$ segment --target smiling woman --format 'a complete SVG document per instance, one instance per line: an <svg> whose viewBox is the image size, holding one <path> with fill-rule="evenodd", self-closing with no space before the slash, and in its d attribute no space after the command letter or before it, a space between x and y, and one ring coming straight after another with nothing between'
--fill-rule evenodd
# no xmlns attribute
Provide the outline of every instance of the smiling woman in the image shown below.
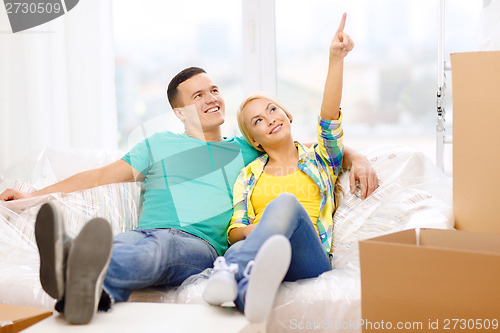
<svg viewBox="0 0 500 333"><path fill-rule="evenodd" d="M275 108L277 108L286 115L290 123L293 121L293 117L284 105L275 97L271 95L263 93L258 93L248 97L241 103L240 108L241 109L245 107L250 103L254 101L258 102L267 101L267 105L265 108L266 111L274 111ZM251 115L252 121L244 121L250 116L242 112L237 112L237 118L240 131L248 142L255 142L254 137L250 134L249 127L245 124L250 123L256 126L258 121L262 121L262 117L259 118L259 115ZM263 151L262 147L260 147L260 143L254 146L259 150Z"/></svg>
<svg viewBox="0 0 500 333"><path fill-rule="evenodd" d="M274 302L277 291L282 281L294 281L316 277L332 269L330 260L333 256L332 240L333 232L333 214L335 206L333 189L341 168L344 153L340 106L342 94L343 68L344 58L353 48L353 41L344 31L347 14L343 13L338 29L333 34L328 54L328 68L319 116L310 115L317 120L317 143L312 147L307 147L293 140L291 130L292 117L277 98L263 94L253 95L243 101L238 111L238 123L248 142L265 153L241 170L233 187L233 201L234 211L227 233L228 241L232 244L223 257L219 257L214 264L214 274L210 276L203 297L209 304L218 305L232 300L251 322L260 322L266 320ZM224 277L221 273L232 266L234 277ZM220 287L222 279L229 280L225 288Z"/></svg>

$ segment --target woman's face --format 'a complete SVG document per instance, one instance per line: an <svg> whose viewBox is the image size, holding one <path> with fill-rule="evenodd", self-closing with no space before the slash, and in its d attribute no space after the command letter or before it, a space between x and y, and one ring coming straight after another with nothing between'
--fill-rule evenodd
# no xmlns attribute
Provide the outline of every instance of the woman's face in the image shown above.
<svg viewBox="0 0 500 333"><path fill-rule="evenodd" d="M269 146L277 143L285 139L290 139L291 135L291 122L290 120L284 111L271 101L263 98L259 98L251 101L243 108L243 119L250 134L254 140L253 144L257 146L261 145L264 149Z"/></svg>

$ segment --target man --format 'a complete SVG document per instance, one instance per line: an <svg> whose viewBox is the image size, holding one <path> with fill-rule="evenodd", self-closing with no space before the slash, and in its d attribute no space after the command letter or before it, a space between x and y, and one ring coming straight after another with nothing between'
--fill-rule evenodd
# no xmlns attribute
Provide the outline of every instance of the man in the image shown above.
<svg viewBox="0 0 500 333"><path fill-rule="evenodd" d="M225 105L218 87L202 68L192 67L182 71L173 78L167 89L168 98L175 114L184 124L185 132L181 134L166 132L155 134L135 146L121 159L104 167L83 172L31 194L22 193L9 189L0 194L0 201L11 200L57 192L66 193L112 183L140 180L145 188L143 208L138 229L115 236L113 241L108 223L101 219L90 220L73 241L64 234L64 225L51 203L43 205L37 217L35 233L40 255L40 279L45 291L59 301L56 305L57 310L64 313L69 322L77 324L89 323L97 308L107 311L115 301L126 301L132 290L154 286L176 286L190 276L212 266L215 259L227 249L226 232L232 213L232 187L240 170L259 155L243 138L222 138L220 126L224 123ZM362 186L363 196L371 193L377 186L376 177L365 157L346 149L344 166L349 167ZM102 258L97 261L88 258Z"/></svg>

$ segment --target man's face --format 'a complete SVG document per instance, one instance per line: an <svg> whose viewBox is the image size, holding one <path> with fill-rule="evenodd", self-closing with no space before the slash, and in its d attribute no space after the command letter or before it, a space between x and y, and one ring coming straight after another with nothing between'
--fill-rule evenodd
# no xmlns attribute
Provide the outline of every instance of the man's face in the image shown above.
<svg viewBox="0 0 500 333"><path fill-rule="evenodd" d="M224 123L225 111L225 103L219 91L219 88L207 74L200 73L181 83L178 87L180 107L184 116L185 126L195 126L199 127L201 124L201 129L205 131L218 127Z"/></svg>

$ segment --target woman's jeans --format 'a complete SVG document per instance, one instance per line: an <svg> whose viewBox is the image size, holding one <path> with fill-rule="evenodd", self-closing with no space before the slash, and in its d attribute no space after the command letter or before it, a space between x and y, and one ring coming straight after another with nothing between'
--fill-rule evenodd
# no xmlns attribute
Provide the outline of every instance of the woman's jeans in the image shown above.
<svg viewBox="0 0 500 333"><path fill-rule="evenodd" d="M201 272L207 268L213 267L213 263L217 256L216 250L207 242L198 237L176 229L139 229L126 232L115 236L111 260L104 283L104 290L116 301L127 301L132 290L155 286L173 286L180 285L187 277Z"/></svg>
<svg viewBox="0 0 500 333"><path fill-rule="evenodd" d="M295 281L300 279L313 278L332 269L330 261L321 243L317 232L308 214L302 205L293 194L283 192L266 207L258 224L246 239L236 243L229 248L225 255L226 264L238 263L238 271L235 276L238 283L238 296L235 302L238 307L243 310L248 279L243 273L248 263L253 260L262 244L272 235L281 234L290 240L292 251L291 263L283 281Z"/></svg>

